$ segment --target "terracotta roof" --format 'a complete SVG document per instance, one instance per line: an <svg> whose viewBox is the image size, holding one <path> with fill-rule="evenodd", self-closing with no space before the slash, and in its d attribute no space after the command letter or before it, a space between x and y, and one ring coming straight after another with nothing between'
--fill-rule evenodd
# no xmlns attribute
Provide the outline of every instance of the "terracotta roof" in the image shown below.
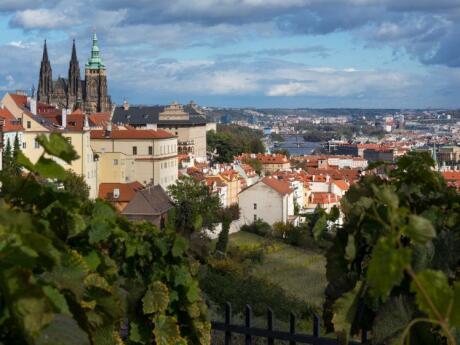
<svg viewBox="0 0 460 345"><path fill-rule="evenodd" d="M106 136L106 130L91 130L91 139L104 139L108 138L113 139L164 139L176 137L169 132L162 130L136 130L129 129L125 130L115 130L111 131L109 137Z"/></svg>
<svg viewBox="0 0 460 345"><path fill-rule="evenodd" d="M11 93L9 94L13 100L19 107L27 105L27 96L14 93Z"/></svg>
<svg viewBox="0 0 460 345"><path fill-rule="evenodd" d="M294 191L290 187L288 182L274 178L268 177L264 177L261 181L279 193L283 195L292 193Z"/></svg>
<svg viewBox="0 0 460 345"><path fill-rule="evenodd" d="M460 171L445 171L443 172L442 173L443 177L448 181L456 181L460 180Z"/></svg>
<svg viewBox="0 0 460 345"><path fill-rule="evenodd" d="M99 186L99 190L98 197L105 200L113 202L128 202L132 200L136 192L144 188L142 184L136 181L129 183L101 183ZM114 198L113 195L115 189L119 189L120 195L118 198Z"/></svg>
<svg viewBox="0 0 460 345"><path fill-rule="evenodd" d="M334 180L333 183L338 187L343 190L345 190L345 191L349 189L349 185L346 181L342 180Z"/></svg>
<svg viewBox="0 0 460 345"><path fill-rule="evenodd" d="M254 158L258 160L263 164L284 164L289 163L289 161L285 155L279 154L255 154L257 155L245 153L241 155L234 158L238 159L236 160L244 161L248 159L254 159Z"/></svg>
<svg viewBox="0 0 460 345"><path fill-rule="evenodd" d="M90 123L95 126L101 126L103 127L107 125L107 124L110 120L110 114L108 113L93 113L88 116Z"/></svg>
<svg viewBox="0 0 460 345"><path fill-rule="evenodd" d="M309 203L314 204L332 204L336 203L340 201L340 197L332 193L322 192L312 192L310 195L309 199Z"/></svg>
<svg viewBox="0 0 460 345"><path fill-rule="evenodd" d="M5 108L1 109L0 107L0 119L3 119L4 123L3 128L3 132L16 132L23 131L24 129L21 123L21 120L16 119L9 111L9 110Z"/></svg>

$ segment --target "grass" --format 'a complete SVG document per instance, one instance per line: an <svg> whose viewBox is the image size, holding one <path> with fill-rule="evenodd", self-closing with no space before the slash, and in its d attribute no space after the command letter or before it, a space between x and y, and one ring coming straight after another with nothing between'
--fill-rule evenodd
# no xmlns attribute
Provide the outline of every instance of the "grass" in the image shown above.
<svg viewBox="0 0 460 345"><path fill-rule="evenodd" d="M241 231L229 236L229 245L238 247L244 250L255 249L269 243L269 246L263 264L259 265L254 265L252 272L255 276L261 277L283 288L289 293L303 300L309 305L317 309L321 309L324 299L324 292L327 282L325 274L326 259L321 253L311 250L297 248L279 241L271 241L257 235Z"/></svg>

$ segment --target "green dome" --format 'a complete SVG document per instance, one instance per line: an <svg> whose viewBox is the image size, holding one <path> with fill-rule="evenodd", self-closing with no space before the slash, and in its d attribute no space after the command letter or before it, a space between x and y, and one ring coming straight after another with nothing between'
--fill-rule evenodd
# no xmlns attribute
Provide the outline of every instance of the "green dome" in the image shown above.
<svg viewBox="0 0 460 345"><path fill-rule="evenodd" d="M93 41L91 53L91 56L85 66L88 69L105 69L105 65L104 65L100 56L100 50L98 46L98 41L96 33L94 33L93 37Z"/></svg>

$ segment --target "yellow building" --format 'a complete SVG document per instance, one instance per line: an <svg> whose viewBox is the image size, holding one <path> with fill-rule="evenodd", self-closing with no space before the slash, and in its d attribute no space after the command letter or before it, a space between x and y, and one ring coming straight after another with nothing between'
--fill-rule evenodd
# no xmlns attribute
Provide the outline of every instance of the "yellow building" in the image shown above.
<svg viewBox="0 0 460 345"><path fill-rule="evenodd" d="M95 130L91 131L91 144L93 149L97 154L102 156L106 153L117 153L122 154L128 157L125 162L129 162L131 158L134 162L134 175L132 179L145 185L149 184L160 185L165 189L176 181L178 176L177 143L177 137L163 130L141 130L129 129L119 130L120 129L111 130L110 128L106 130ZM100 171L100 178L103 180L108 180L113 172L107 172L105 168ZM130 175L126 171L125 176ZM116 161L112 161L113 166Z"/></svg>
<svg viewBox="0 0 460 345"><path fill-rule="evenodd" d="M227 187L227 204L228 206L239 203L238 202L238 194L241 190L240 180L240 176L239 173L234 170L226 170L218 175L222 180Z"/></svg>
<svg viewBox="0 0 460 345"><path fill-rule="evenodd" d="M89 126L85 125L83 116L65 116L65 121L59 125L54 121L51 121L37 114L37 104L35 100L23 94L15 94L7 93L2 100L2 104L12 113L15 118L20 119L24 128L24 132L21 149L26 157L34 164L43 153L43 149L38 143L36 139L38 135L44 135L48 136L54 132L60 133L71 143L78 154L79 158L70 164L57 159L58 162L66 169L70 170L83 177L90 189L90 198L96 198L98 185L97 176L97 163L94 158L93 151L91 147Z"/></svg>
<svg viewBox="0 0 460 345"><path fill-rule="evenodd" d="M119 152L101 152L97 154L97 158L99 163L98 176L98 180L99 184L106 183L129 183L135 181L135 162L133 156L127 155L123 153Z"/></svg>

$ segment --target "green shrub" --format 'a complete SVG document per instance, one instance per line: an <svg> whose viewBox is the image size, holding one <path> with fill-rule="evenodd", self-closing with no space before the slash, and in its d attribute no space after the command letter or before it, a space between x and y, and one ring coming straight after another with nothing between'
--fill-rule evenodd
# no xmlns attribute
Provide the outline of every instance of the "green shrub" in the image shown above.
<svg viewBox="0 0 460 345"><path fill-rule="evenodd" d="M241 231L244 231L252 233L265 237L271 235L272 231L271 226L267 223L261 220L262 219L257 219L256 221L251 224L247 225L243 225L241 228Z"/></svg>

